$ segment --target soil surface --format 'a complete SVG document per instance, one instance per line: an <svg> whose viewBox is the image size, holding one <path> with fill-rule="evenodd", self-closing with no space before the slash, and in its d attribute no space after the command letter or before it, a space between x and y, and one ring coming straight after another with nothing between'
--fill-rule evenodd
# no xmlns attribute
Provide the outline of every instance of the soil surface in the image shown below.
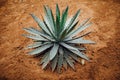
<svg viewBox="0 0 120 80"><path fill-rule="evenodd" d="M0 0L0 80L120 80L120 1L118 0ZM84 31L87 31L92 30L93 32L89 35L84 38L89 39L90 39L96 42L96 44L94 45L85 45L87 49L86 54L90 57L91 61L89 62L85 62L85 66L78 63L75 64L76 70L77 71L73 71L70 67L66 71L64 70L63 70L61 75L56 72L52 72L49 68L45 71L40 68L42 67L38 65L39 61L39 58L36 58L27 54L28 50L23 49L29 44L33 41L22 36L20 34L27 33L21 29L24 27L35 26L33 27L38 28L38 26L29 14L33 13L41 18L41 13L42 15L44 14L43 9L43 5L49 5L52 9L54 13L55 11L55 4L58 3L62 12L68 4L70 8L69 12L69 16L73 14L79 9L81 9L81 11L80 22L87 18L92 17L92 19L90 20L93 24L91 27Z"/></svg>

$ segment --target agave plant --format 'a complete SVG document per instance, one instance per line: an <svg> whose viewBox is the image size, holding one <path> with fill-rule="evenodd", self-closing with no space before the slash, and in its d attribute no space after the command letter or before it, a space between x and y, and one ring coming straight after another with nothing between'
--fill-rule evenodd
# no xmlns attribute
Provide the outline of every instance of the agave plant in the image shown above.
<svg viewBox="0 0 120 80"><path fill-rule="evenodd" d="M61 17L60 14L59 6L56 3L56 16L53 16L52 10L47 6L44 6L45 15L43 18L43 20L41 20L33 14L30 14L35 21L36 21L39 26L41 30L38 30L32 27L26 28L22 28L29 33L31 33L31 35L29 34L24 34L25 37L30 38L34 40L34 43L26 47L29 49L33 48L35 49L28 53L32 55L38 55L38 54L43 57L42 58L40 64L42 64L42 69L45 69L48 64L51 65L52 70L53 72L56 68L58 71L59 72L61 72L62 65L66 70L68 65L74 69L74 62L79 62L80 58L82 59L89 60L89 58L84 54L82 50L86 50L84 48L78 47L77 48L76 44L84 44L95 43L92 41L83 39L83 37L90 33L91 32L88 32L79 36L76 37L77 34L81 32L85 29L89 27L92 24L90 23L86 23L88 22L90 18L86 19L83 23L81 23L79 27L76 30L75 28L78 23L78 19L77 19L80 13L80 10L77 11L71 18L67 18L68 14L68 9L69 9L68 5L64 11L63 10ZM57 18L54 18L55 17Z"/></svg>

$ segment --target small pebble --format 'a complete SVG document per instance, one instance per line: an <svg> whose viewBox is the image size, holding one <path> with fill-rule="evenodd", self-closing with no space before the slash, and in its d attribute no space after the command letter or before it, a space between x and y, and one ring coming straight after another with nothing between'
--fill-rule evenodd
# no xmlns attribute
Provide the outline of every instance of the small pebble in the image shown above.
<svg viewBox="0 0 120 80"><path fill-rule="evenodd" d="M85 64L85 60L83 59L81 59L81 64L84 65Z"/></svg>

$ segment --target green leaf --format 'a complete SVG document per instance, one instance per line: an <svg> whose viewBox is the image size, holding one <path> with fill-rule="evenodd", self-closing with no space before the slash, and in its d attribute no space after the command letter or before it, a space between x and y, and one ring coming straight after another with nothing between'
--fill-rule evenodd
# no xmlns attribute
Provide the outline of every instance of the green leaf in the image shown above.
<svg viewBox="0 0 120 80"><path fill-rule="evenodd" d="M52 62L52 73L54 71L57 65L58 59L58 54L56 54L56 55Z"/></svg>
<svg viewBox="0 0 120 80"><path fill-rule="evenodd" d="M60 38L58 39L63 40L65 38L67 30L66 30L59 36Z"/></svg>
<svg viewBox="0 0 120 80"><path fill-rule="evenodd" d="M76 48L69 45L65 43L61 42L60 44L70 51L84 59L88 60L90 59L86 56L85 55L85 54L81 52Z"/></svg>
<svg viewBox="0 0 120 80"><path fill-rule="evenodd" d="M60 21L60 12L58 4L56 4L56 18L58 21L59 23ZM57 22L57 21L56 20L56 22Z"/></svg>
<svg viewBox="0 0 120 80"><path fill-rule="evenodd" d="M55 43L54 44L50 52L50 60L52 60L56 55L58 51L59 45Z"/></svg>
<svg viewBox="0 0 120 80"><path fill-rule="evenodd" d="M67 19L68 11L69 7L67 6L65 10L62 14L60 26L60 32L63 30Z"/></svg>
<svg viewBox="0 0 120 80"><path fill-rule="evenodd" d="M69 17L66 21L64 28L65 31L69 25L70 21L71 21L72 17Z"/></svg>
<svg viewBox="0 0 120 80"><path fill-rule="evenodd" d="M72 39L72 37L71 36L67 38L66 39L66 35L72 31L78 23L78 21L74 23L73 23L72 27L69 31L66 29L62 31L64 32L61 32L60 39L65 41L68 40ZM68 32L67 33L67 31L68 31Z"/></svg>
<svg viewBox="0 0 120 80"><path fill-rule="evenodd" d="M48 41L48 40L40 36L34 35L23 34L22 36L36 40L43 41Z"/></svg>
<svg viewBox="0 0 120 80"><path fill-rule="evenodd" d="M32 55L39 54L52 46L54 44L47 44L42 46L38 48L37 48L34 50L28 53Z"/></svg>
<svg viewBox="0 0 120 80"><path fill-rule="evenodd" d="M86 24L89 21L90 18L89 18L83 22L78 28L69 33L66 37L72 36L71 37L75 36L77 34L87 28L91 25L91 23ZM86 24L86 25L85 24Z"/></svg>
<svg viewBox="0 0 120 80"><path fill-rule="evenodd" d="M61 73L61 69L63 62L63 55L64 53L62 47L60 47L59 50L59 55L58 64L58 68L57 68L59 73Z"/></svg>
<svg viewBox="0 0 120 80"><path fill-rule="evenodd" d="M68 31L67 29L67 34L68 34L75 28L79 21L75 21L71 26L71 27Z"/></svg>
<svg viewBox="0 0 120 80"><path fill-rule="evenodd" d="M60 12L58 4L56 4L56 25L57 37L59 34L60 22Z"/></svg>
<svg viewBox="0 0 120 80"><path fill-rule="evenodd" d="M62 35L65 30L66 30L66 32L67 34L72 31L75 27L77 25L78 21L76 21L76 20L80 13L80 10L78 10L75 15L71 18L68 19L65 25L65 27L63 31L61 33Z"/></svg>
<svg viewBox="0 0 120 80"><path fill-rule="evenodd" d="M78 10L71 20L67 28L68 28L67 32L69 32L69 29L70 31L73 26L72 25L73 23L76 24L74 23L78 16L79 16L80 12L80 10Z"/></svg>
<svg viewBox="0 0 120 80"><path fill-rule="evenodd" d="M66 27L66 29L62 31L60 36L62 36L64 33L64 37L62 38L66 37L66 35L70 33L76 26L78 23L78 21L76 21L71 25L71 29L69 31L66 26L65 29Z"/></svg>
<svg viewBox="0 0 120 80"><path fill-rule="evenodd" d="M37 23L42 30L46 33L50 35L50 33L43 22L37 17L33 14L30 14L32 17Z"/></svg>

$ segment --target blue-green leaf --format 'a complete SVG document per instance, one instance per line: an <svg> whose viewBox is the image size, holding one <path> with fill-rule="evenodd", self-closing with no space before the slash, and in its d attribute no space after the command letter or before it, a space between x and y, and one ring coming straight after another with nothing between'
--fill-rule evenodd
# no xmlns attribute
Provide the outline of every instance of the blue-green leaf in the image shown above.
<svg viewBox="0 0 120 80"><path fill-rule="evenodd" d="M67 62L65 58L63 58L63 66L66 70L67 68Z"/></svg>
<svg viewBox="0 0 120 80"><path fill-rule="evenodd" d="M28 45L26 49L35 48L41 46L43 44L40 42L35 42L35 43Z"/></svg>
<svg viewBox="0 0 120 80"><path fill-rule="evenodd" d="M80 13L80 10L78 10L71 20L67 28L68 28L67 32L69 32L69 29L70 31L73 26L73 22L75 25L75 20L76 20Z"/></svg>
<svg viewBox="0 0 120 80"><path fill-rule="evenodd" d="M58 51L59 45L55 43L54 44L51 50L50 51L50 60L52 60L54 58Z"/></svg>
<svg viewBox="0 0 120 80"><path fill-rule="evenodd" d="M91 25L91 23L86 24L89 21L90 18L89 18L83 22L78 28L69 33L66 37L72 36L71 37L75 36L77 34L87 28ZM85 24L86 24L86 25Z"/></svg>
<svg viewBox="0 0 120 80"><path fill-rule="evenodd" d="M42 58L40 64L43 64L47 59L49 55L49 52L46 52Z"/></svg>
<svg viewBox="0 0 120 80"><path fill-rule="evenodd" d="M32 17L37 23L41 29L45 32L50 35L50 33L43 22L37 17L33 14L30 14Z"/></svg>
<svg viewBox="0 0 120 80"><path fill-rule="evenodd" d="M79 38L83 39L81 38L91 33L91 31L87 32L86 33L81 35L78 37L72 38L71 36L63 40L65 41L69 41L74 40Z"/></svg>
<svg viewBox="0 0 120 80"><path fill-rule="evenodd" d="M65 43L61 42L60 44L70 51L84 59L88 60L90 59L86 56L85 55L85 54L81 52L76 48L69 45Z"/></svg>
<svg viewBox="0 0 120 80"><path fill-rule="evenodd" d="M48 40L40 36L34 35L24 34L22 35L28 38L34 39L35 40L44 41L48 41Z"/></svg>
<svg viewBox="0 0 120 80"><path fill-rule="evenodd" d="M36 35L39 35L51 41L53 41L53 39L51 39L51 37L47 35L42 33L34 28L30 27L31 28L22 28L29 33Z"/></svg>
<svg viewBox="0 0 120 80"><path fill-rule="evenodd" d="M44 59L44 63L42 65L42 69L44 69L50 61L49 57L49 53L47 53L47 55Z"/></svg>
<svg viewBox="0 0 120 80"><path fill-rule="evenodd" d="M68 34L75 28L79 21L75 21L71 26L71 27L68 31L67 29L67 34Z"/></svg>
<svg viewBox="0 0 120 80"><path fill-rule="evenodd" d="M34 48L42 46L46 44L49 44L51 42L44 42L46 43L39 42L35 42L35 43L28 45L26 49Z"/></svg>
<svg viewBox="0 0 120 80"><path fill-rule="evenodd" d="M48 21L47 20L45 16L44 19L44 23L46 26L46 27L50 33L52 38L56 39L56 37L52 29L49 25Z"/></svg>
<svg viewBox="0 0 120 80"><path fill-rule="evenodd" d="M68 64L75 70L73 62L69 57L68 54L65 53L64 56Z"/></svg>
<svg viewBox="0 0 120 80"><path fill-rule="evenodd" d="M57 65L58 59L58 54L56 54L56 55L52 62L52 71L54 71Z"/></svg>
<svg viewBox="0 0 120 80"><path fill-rule="evenodd" d="M61 68L63 63L63 55L64 53L62 47L60 47L59 50L59 54L58 65L58 69L57 67L59 74L61 72Z"/></svg>
<svg viewBox="0 0 120 80"><path fill-rule="evenodd" d="M64 28L64 30L68 28L66 27L68 27L70 22L72 18L73 17L69 17L66 21Z"/></svg>
<svg viewBox="0 0 120 80"><path fill-rule="evenodd" d="M28 53L32 55L39 54L52 46L54 44L47 44L42 46L38 48L37 48L34 50Z"/></svg>
<svg viewBox="0 0 120 80"><path fill-rule="evenodd" d="M71 41L66 41L66 43L72 43L79 44L77 43L82 44L92 44L96 43L90 40L85 40L81 38L77 38L79 39L69 40Z"/></svg>
<svg viewBox="0 0 120 80"><path fill-rule="evenodd" d="M76 48L81 51L86 50L85 48Z"/></svg>
<svg viewBox="0 0 120 80"><path fill-rule="evenodd" d="M73 53L69 52L68 55L69 55L75 60L79 62L79 59L77 55Z"/></svg>
<svg viewBox="0 0 120 80"><path fill-rule="evenodd" d="M46 17L48 16L44 16L44 20L48 29L49 29L49 33L50 31L53 35L54 33L54 31L50 23L48 18Z"/></svg>
<svg viewBox="0 0 120 80"><path fill-rule="evenodd" d="M52 28L53 32L55 31L54 27L55 29L55 24L53 14L51 10L48 6L44 6L44 8L47 20L49 22L49 26Z"/></svg>

